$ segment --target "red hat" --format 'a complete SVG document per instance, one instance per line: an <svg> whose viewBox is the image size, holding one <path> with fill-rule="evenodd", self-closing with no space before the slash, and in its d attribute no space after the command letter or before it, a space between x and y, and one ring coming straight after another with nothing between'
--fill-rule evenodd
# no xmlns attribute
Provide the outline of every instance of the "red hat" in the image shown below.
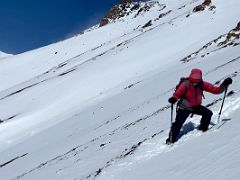
<svg viewBox="0 0 240 180"><path fill-rule="evenodd" d="M191 73L189 77L190 81L196 83L200 82L202 79L202 71L199 69L192 69Z"/></svg>

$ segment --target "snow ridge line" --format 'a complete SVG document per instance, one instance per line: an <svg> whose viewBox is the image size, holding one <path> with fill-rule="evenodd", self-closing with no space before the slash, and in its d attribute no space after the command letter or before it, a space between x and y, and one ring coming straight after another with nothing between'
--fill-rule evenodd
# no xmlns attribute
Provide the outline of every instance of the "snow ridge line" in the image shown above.
<svg viewBox="0 0 240 180"><path fill-rule="evenodd" d="M21 83L22 84L26 84L29 82L32 84L28 85L25 86L27 87L21 88L21 89L11 93L1 98L0 99L1 100L2 100L10 96L18 93L24 90L37 85L46 81L48 81L58 77L66 75L76 70L83 65L90 62L96 61L98 57L100 57L106 54L111 51L115 50L116 48L120 48L120 46L124 45L124 46L130 42L134 39L138 37L139 35L137 35L107 50L97 55L86 60L80 60L82 61L78 64L76 64L70 68L62 72L59 72L59 74L55 74L57 73L56 70L58 70L65 66L69 63L69 59L68 61L64 62L40 75L36 76L29 80L25 82ZM51 72L55 73L52 76L48 77L45 78L44 75L48 74ZM40 78L44 80L38 80L32 83L32 80L38 79ZM79 55L74 58L71 58L70 60L81 56L86 53L82 53L84 54ZM140 35L143 34L144 32L140 34ZM18 86L17 84L16 86Z"/></svg>
<svg viewBox="0 0 240 180"><path fill-rule="evenodd" d="M125 46L126 45L133 41L135 39L154 29L155 29L165 24L168 24L178 18L185 15L186 14L184 11L184 13L173 18L168 21L170 22L165 22L157 25L149 29L145 30L139 30L140 34L137 35L133 37L122 42L116 46L113 47L95 56L84 61L76 65L61 73L60 72L60 76L64 75L69 73L69 71L73 71L82 65L88 62L95 61L97 57L99 57L123 45ZM55 73L55 71L67 65L70 61L75 59L87 53L95 50L109 43L111 43L111 41L108 41L92 49L75 56L76 57L71 58L68 60L59 64L58 66L54 67L40 75L36 76L29 80L22 83L21 84L27 83L28 82L34 79L38 79L43 75L45 75L52 71L53 72ZM44 79L43 82L46 81L50 80L58 76L59 76L59 74L52 77ZM26 85L29 86L33 86L42 82L35 82L34 84ZM4 99L9 96L7 94L6 96L1 98L0 100ZM125 35L123 36L126 36L134 32L131 32ZM11 94L14 93L13 91ZM18 86L17 84L16 86Z"/></svg>
<svg viewBox="0 0 240 180"><path fill-rule="evenodd" d="M10 96L18 93L18 91L20 92L24 90L37 85L43 82L48 81L55 78L59 76L63 76L72 72L76 70L82 65L89 62L96 61L98 57L102 56L115 49L121 46L124 46L130 43L135 39L149 32L154 29L158 28L163 25L168 24L182 16L183 16L187 13L185 12L169 20L169 22L166 22L158 24L153 27L146 30L139 30L140 34L137 35L132 37L109 49L97 55L86 60L81 60L80 64L77 64L65 71L51 77L45 78L43 76L43 80L32 83L34 84L27 85L27 87L26 88L22 88L19 90L11 93L1 98L0 99L1 100L2 100ZM51 72L56 73L56 70L60 69L65 66L73 60L73 62L77 58L89 52L95 51L96 50L107 44L111 43L113 41L108 41L90 50L84 52L79 55L74 56L76 57L71 58L68 60L59 64L58 66L54 67L40 75L36 76L26 82L20 83L23 84L27 83L32 81L31 80L37 79L41 78L41 76L45 75ZM126 36L134 32L131 32L123 36Z"/></svg>

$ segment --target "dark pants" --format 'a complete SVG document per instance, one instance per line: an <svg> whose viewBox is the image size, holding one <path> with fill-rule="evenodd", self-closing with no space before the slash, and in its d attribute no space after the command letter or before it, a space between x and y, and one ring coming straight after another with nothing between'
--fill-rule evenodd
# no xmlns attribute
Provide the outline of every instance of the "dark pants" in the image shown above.
<svg viewBox="0 0 240 180"><path fill-rule="evenodd" d="M177 110L176 120L175 121L172 125L171 132L172 130L172 140L173 142L177 141L177 138L179 134L182 127L182 126L188 117L191 113L199 115L203 116L202 117L200 123L199 129L203 131L207 131L211 120L211 116L213 115L212 111L205 107L201 105L200 105L193 108L193 111L186 110L180 109Z"/></svg>

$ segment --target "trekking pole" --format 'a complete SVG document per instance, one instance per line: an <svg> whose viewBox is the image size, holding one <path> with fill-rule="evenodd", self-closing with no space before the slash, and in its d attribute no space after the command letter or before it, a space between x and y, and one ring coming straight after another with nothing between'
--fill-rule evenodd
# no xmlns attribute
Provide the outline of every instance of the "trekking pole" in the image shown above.
<svg viewBox="0 0 240 180"><path fill-rule="evenodd" d="M173 119L173 104L171 104L171 123L170 136L170 141L172 144L173 140L173 135L172 131Z"/></svg>
<svg viewBox="0 0 240 180"><path fill-rule="evenodd" d="M228 88L228 85L225 90L223 99L222 103L219 114L218 119L217 123L218 122L219 123L220 118L222 111L222 110L224 103L227 92Z"/></svg>

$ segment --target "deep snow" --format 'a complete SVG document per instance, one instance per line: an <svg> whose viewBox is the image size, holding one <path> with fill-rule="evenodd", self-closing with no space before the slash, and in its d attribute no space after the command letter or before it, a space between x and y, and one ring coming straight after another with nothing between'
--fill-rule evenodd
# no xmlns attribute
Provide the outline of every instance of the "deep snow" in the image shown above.
<svg viewBox="0 0 240 180"><path fill-rule="evenodd" d="M239 179L238 171L240 164L239 144L240 140L238 118L240 114L240 67L240 45L218 45L226 39L229 32L238 25L240 14L238 8L240 4L239 0L225 1L216 0L211 3L217 7L210 11L208 7L203 12L192 13L193 8L203 2L198 0L169 0L161 1L147 12L143 12L136 16L137 12L131 14L106 26L100 28L96 26L73 38L22 54L0 60L0 79L2 79L0 89L0 117L3 122L0 125L0 177L4 179L138 179L177 179L181 180L192 179L200 180L213 179ZM167 100L171 95L181 76L188 76L192 68L199 68L203 70L205 80L217 85L227 77L232 77L234 82L229 89L232 93L227 97L223 112L222 118L232 118L219 129L213 128L204 134L191 128L199 124L199 119L196 115L185 124L183 135L172 148L164 144L170 125L170 109ZM222 95L207 94L203 104L208 106L214 113L212 121L216 122L221 103ZM229 38L230 42L239 43L239 38ZM141 28L151 19L152 26ZM159 15L171 12L160 18Z"/></svg>

